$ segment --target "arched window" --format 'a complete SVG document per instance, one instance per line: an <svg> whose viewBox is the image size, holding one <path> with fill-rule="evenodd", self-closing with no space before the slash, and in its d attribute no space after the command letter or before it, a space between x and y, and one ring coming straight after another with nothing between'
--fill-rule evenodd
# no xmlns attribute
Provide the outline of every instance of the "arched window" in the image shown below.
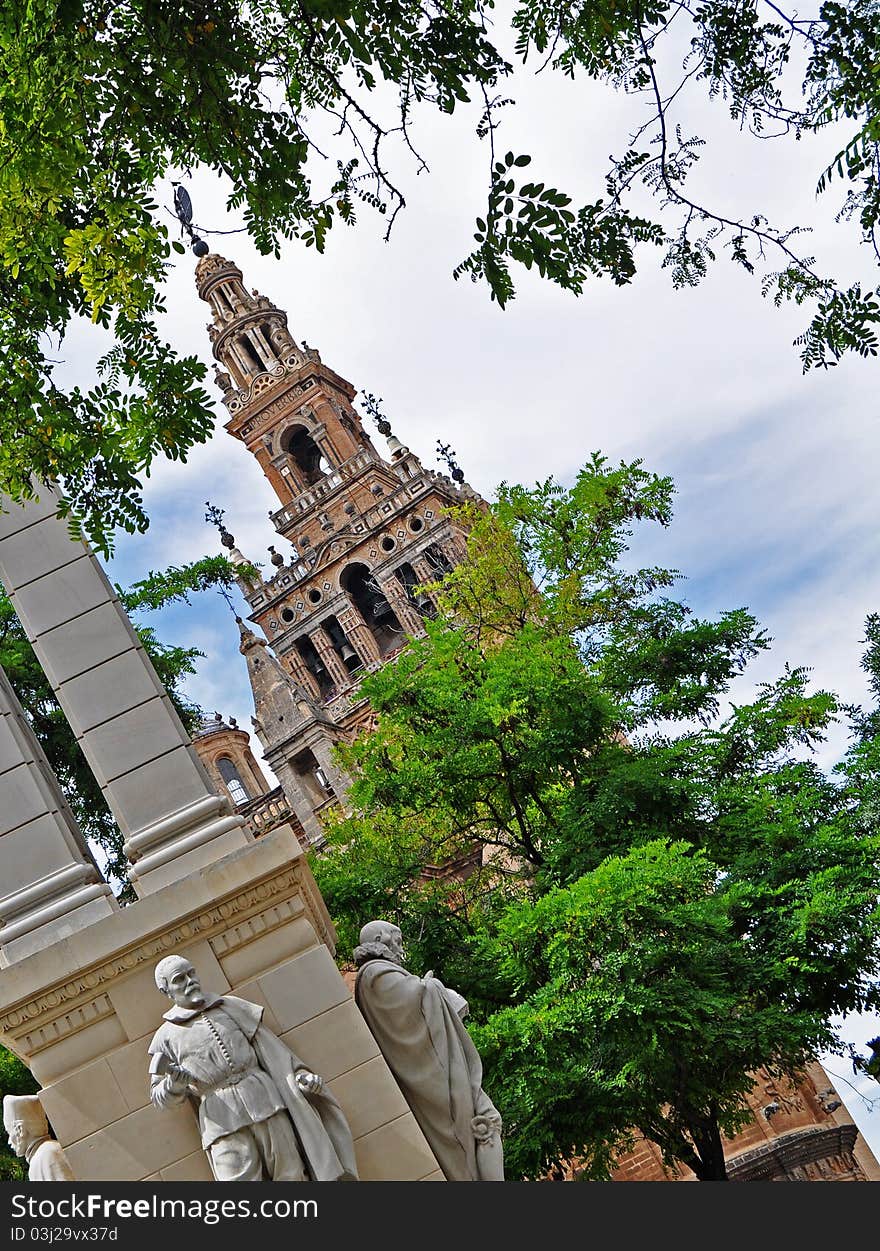
<svg viewBox="0 0 880 1251"><path fill-rule="evenodd" d="M310 749L307 749L297 755L292 762L300 782L308 797L315 806L320 806L329 799L335 798L335 792L324 770Z"/></svg>
<svg viewBox="0 0 880 1251"><path fill-rule="evenodd" d="M249 802L250 797L237 769L231 758L224 756L219 756L216 761L217 768L235 805L241 806Z"/></svg>
<svg viewBox="0 0 880 1251"><path fill-rule="evenodd" d="M436 616L436 607L428 594L424 591L417 593L415 589L419 584L419 580L412 565L407 561L394 570L394 574L403 587L411 604L424 616Z"/></svg>
<svg viewBox="0 0 880 1251"><path fill-rule="evenodd" d="M385 595L370 574L368 567L360 562L346 567L340 578L340 585L348 594L371 631L382 655L401 645L403 638L403 630Z"/></svg>
<svg viewBox="0 0 880 1251"><path fill-rule="evenodd" d="M298 472L302 477L306 485L313 485L322 479L331 469L319 446L305 427L299 426L289 431L283 442L284 449L294 462Z"/></svg>

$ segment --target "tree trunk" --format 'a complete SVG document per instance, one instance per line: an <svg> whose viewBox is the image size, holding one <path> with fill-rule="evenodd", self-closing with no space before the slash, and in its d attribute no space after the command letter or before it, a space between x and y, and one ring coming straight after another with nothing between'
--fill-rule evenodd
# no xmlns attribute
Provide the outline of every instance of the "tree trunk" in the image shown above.
<svg viewBox="0 0 880 1251"><path fill-rule="evenodd" d="M691 1115L687 1121L687 1127L695 1146L698 1159L698 1166L691 1165L699 1181L728 1181L725 1162L722 1138L714 1110L710 1109L709 1115L703 1116Z"/></svg>

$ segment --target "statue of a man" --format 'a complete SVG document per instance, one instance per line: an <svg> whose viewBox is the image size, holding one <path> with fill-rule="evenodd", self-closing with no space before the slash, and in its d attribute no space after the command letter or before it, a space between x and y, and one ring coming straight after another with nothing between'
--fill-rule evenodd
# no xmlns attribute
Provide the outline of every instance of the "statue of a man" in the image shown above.
<svg viewBox="0 0 880 1251"><path fill-rule="evenodd" d="M403 968L404 954L401 930L390 922L374 921L363 926L354 956L358 971L355 987L355 1000L448 1181L503 1181L503 1151L501 1141L501 1117L482 1088L482 1062L462 1019L468 1011L467 1001L428 972L422 979Z"/></svg>
<svg viewBox="0 0 880 1251"><path fill-rule="evenodd" d="M3 1097L3 1123L12 1149L17 1156L25 1159L28 1165L28 1176L30 1181L75 1181L74 1176L61 1146L50 1134L46 1116L38 1094L20 1096L8 1095Z"/></svg>
<svg viewBox="0 0 880 1251"><path fill-rule="evenodd" d="M353 1140L344 1112L322 1081L261 1022L264 1008L231 995L206 994L189 959L171 955L160 961L155 970L156 986L173 1001L149 1047L152 1103L159 1108L180 1105L190 1099L197 1100L201 1140L217 1181L334 1181L357 1180Z"/></svg>

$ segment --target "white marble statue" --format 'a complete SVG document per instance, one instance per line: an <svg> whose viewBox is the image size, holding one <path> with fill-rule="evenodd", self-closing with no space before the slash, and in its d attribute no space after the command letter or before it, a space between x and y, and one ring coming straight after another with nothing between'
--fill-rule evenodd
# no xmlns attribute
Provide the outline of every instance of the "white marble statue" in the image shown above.
<svg viewBox="0 0 880 1251"><path fill-rule="evenodd" d="M28 1176L30 1181L75 1181L74 1176L61 1146L50 1134L46 1116L38 1094L21 1096L9 1095L3 1097L3 1122L12 1150L28 1164Z"/></svg>
<svg viewBox="0 0 880 1251"><path fill-rule="evenodd" d="M320 1077L311 1071L261 1021L264 1008L231 995L205 993L193 965L184 957L168 956L155 967L156 984L173 1002L149 1047L152 1103L159 1108L181 1105L189 1099L197 1101L201 1139L217 1181L357 1181L353 1139L343 1111Z"/></svg>
<svg viewBox="0 0 880 1251"><path fill-rule="evenodd" d="M466 1000L428 972L422 979L403 968L404 952L400 928L386 921L372 921L363 927L353 957L358 970L355 988L355 1000L448 1181L504 1181L500 1115L482 1088L482 1062L462 1019L469 1009Z"/></svg>

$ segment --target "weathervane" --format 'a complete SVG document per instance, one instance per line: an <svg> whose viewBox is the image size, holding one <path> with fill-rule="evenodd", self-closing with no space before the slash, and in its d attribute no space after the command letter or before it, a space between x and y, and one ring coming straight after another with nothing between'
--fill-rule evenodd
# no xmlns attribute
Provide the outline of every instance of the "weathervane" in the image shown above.
<svg viewBox="0 0 880 1251"><path fill-rule="evenodd" d="M449 469L451 477L456 483L460 483L464 482L464 473L455 460L455 455L450 445L444 444L438 438L437 445L438 459L442 459L446 464Z"/></svg>
<svg viewBox="0 0 880 1251"><path fill-rule="evenodd" d="M209 253L209 245L196 234L192 225L193 208L190 196L182 184L174 183L174 207L182 228L190 237L192 251L199 259Z"/></svg>
<svg viewBox="0 0 880 1251"><path fill-rule="evenodd" d="M224 547L231 548L234 546L234 537L226 529L223 523L223 518L225 514L225 510L211 504L210 501L206 501L206 506L205 521L215 526L220 534L220 540Z"/></svg>
<svg viewBox="0 0 880 1251"><path fill-rule="evenodd" d="M363 397L363 403L364 407L371 418L375 423L379 433L386 437L392 434L392 428L390 423L383 413L380 406L382 402L381 398L377 398L370 393L365 393Z"/></svg>

